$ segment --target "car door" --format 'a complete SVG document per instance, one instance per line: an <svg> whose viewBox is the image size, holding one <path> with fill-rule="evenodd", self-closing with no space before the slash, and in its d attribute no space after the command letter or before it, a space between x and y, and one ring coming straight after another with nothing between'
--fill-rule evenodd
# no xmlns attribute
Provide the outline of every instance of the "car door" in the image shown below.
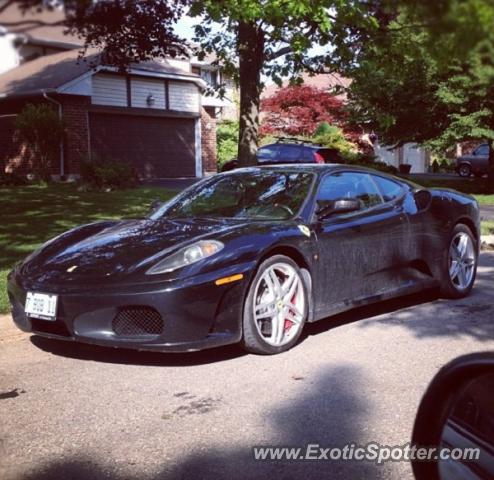
<svg viewBox="0 0 494 480"><path fill-rule="evenodd" d="M327 315L357 304L365 298L383 294L394 288L400 265L405 262L406 240L408 232L408 221L401 204L395 201L386 201L369 173L352 171L342 171L328 175L322 179L316 197L316 209L326 202L342 198L354 198L360 201L361 207L358 211L330 216L322 220L317 220L314 226L318 251L318 280L314 297L320 301L315 306L317 316Z"/></svg>
<svg viewBox="0 0 494 480"><path fill-rule="evenodd" d="M473 173L482 174L488 172L489 152L489 144L482 144L476 148L473 153L471 162L472 168Z"/></svg>

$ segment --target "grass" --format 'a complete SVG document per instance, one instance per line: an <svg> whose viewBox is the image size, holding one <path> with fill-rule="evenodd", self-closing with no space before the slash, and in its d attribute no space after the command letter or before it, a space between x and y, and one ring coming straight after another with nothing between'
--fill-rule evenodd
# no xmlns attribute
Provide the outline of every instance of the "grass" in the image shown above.
<svg viewBox="0 0 494 480"><path fill-rule="evenodd" d="M483 221L481 224L481 234L484 235L490 235L494 234L494 221Z"/></svg>
<svg viewBox="0 0 494 480"><path fill-rule="evenodd" d="M155 187L146 187L110 192L78 192L76 186L64 184L53 184L46 186L33 185L24 187L0 187L0 203L2 210L0 226L0 313L5 313L9 311L6 289L6 276L12 267L44 242L69 229L82 224L104 219L136 218L141 217L149 211L150 202L157 199L166 200L177 192Z"/></svg>

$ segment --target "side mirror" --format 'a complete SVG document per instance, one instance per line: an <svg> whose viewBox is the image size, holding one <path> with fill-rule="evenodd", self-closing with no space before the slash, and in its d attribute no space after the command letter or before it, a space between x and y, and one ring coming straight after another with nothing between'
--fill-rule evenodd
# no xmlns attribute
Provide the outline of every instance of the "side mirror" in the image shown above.
<svg viewBox="0 0 494 480"><path fill-rule="evenodd" d="M360 210L361 206L360 201L354 198L342 198L331 201L323 202L318 202L319 207L316 213L318 219L321 220L333 215L338 214L348 213Z"/></svg>
<svg viewBox="0 0 494 480"><path fill-rule="evenodd" d="M422 211L426 210L429 206L431 202L432 198L432 194L427 190L419 190L414 193L414 198L418 211Z"/></svg>
<svg viewBox="0 0 494 480"><path fill-rule="evenodd" d="M432 480L494 478L494 390L494 353L487 352L462 356L452 361L440 370L429 385L421 401L415 421L412 438L412 446L417 453L419 449L428 453L429 457L418 458L418 453L411 459L414 475L417 480Z"/></svg>

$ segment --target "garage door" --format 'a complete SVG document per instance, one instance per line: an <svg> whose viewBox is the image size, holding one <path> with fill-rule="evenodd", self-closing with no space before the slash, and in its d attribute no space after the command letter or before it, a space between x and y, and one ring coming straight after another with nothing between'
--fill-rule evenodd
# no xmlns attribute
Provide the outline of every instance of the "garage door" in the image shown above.
<svg viewBox="0 0 494 480"><path fill-rule="evenodd" d="M116 160L130 163L136 167L140 175L145 178L195 177L195 136L194 119L185 119L94 113L90 113L90 128L91 150L98 158Z"/></svg>

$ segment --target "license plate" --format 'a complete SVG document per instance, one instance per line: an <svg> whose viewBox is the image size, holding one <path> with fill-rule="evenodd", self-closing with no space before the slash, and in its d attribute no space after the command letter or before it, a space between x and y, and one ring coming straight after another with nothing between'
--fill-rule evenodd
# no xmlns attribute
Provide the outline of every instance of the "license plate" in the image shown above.
<svg viewBox="0 0 494 480"><path fill-rule="evenodd" d="M40 319L53 321L56 319L57 295L53 295L33 292L28 292L27 294L25 306L25 312L28 316Z"/></svg>

